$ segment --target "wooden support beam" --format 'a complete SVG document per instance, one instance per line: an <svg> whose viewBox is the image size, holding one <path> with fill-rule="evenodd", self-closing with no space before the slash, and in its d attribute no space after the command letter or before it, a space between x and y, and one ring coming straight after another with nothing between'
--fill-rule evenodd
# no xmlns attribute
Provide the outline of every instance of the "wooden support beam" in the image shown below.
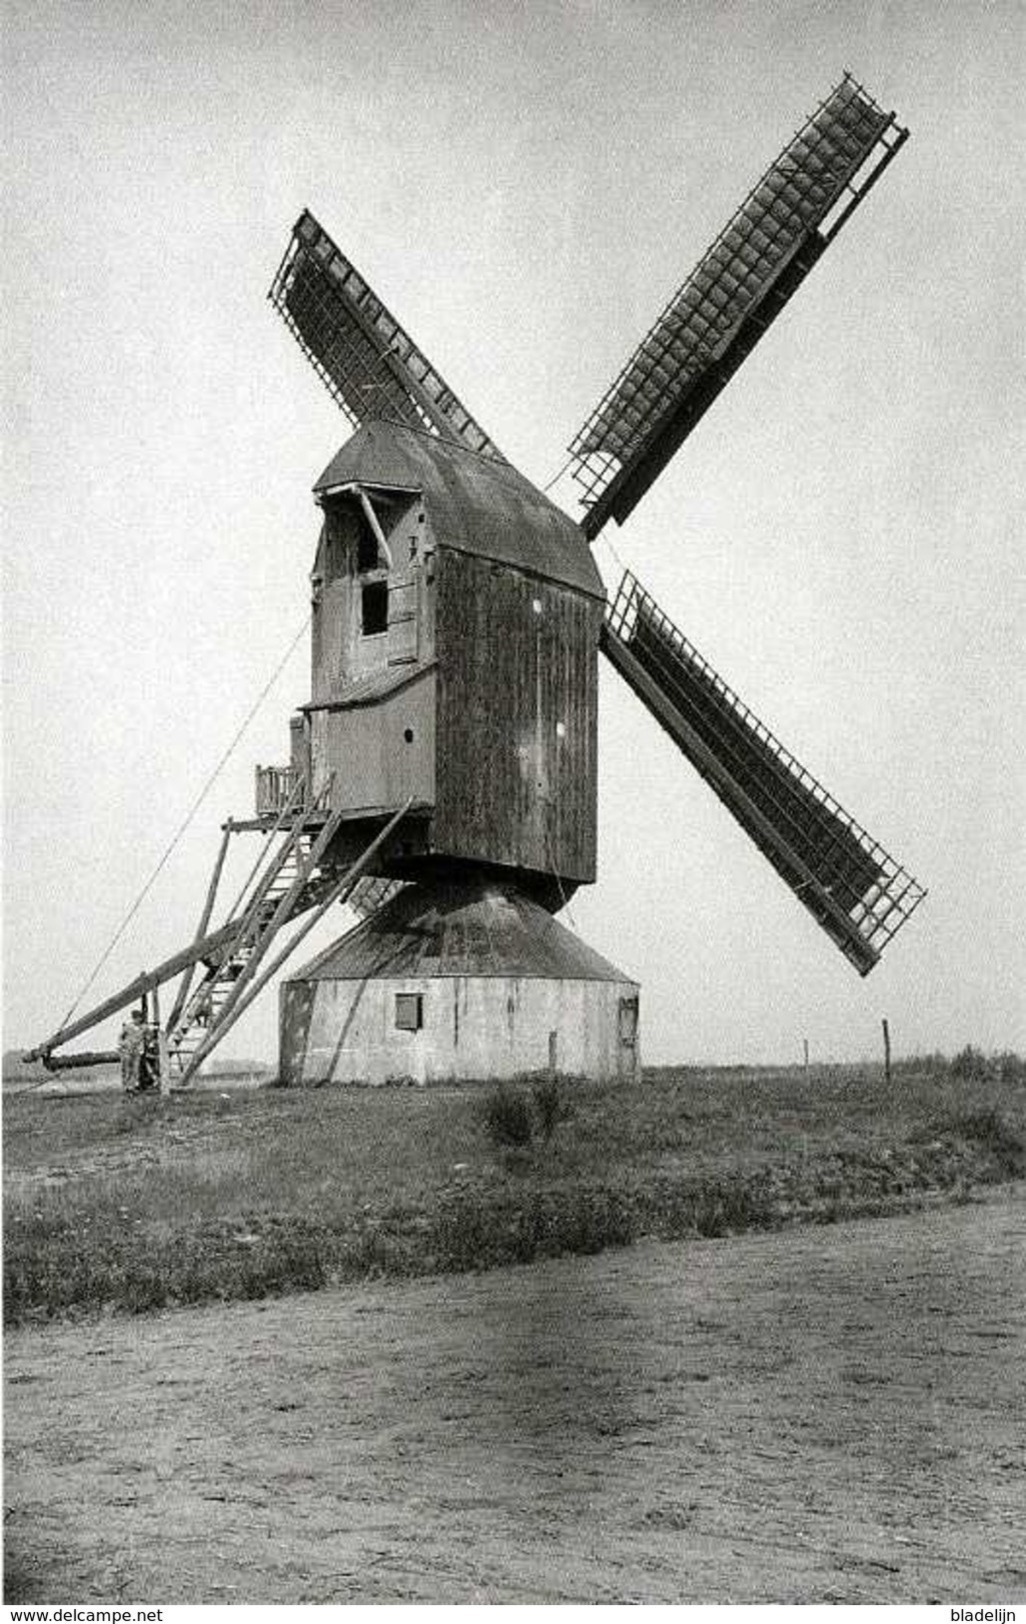
<svg viewBox="0 0 1026 1624"><path fill-rule="evenodd" d="M120 1011L146 995L154 988L174 978L190 965L211 957L229 946L237 930L237 923L230 923L180 951L151 971L142 973L131 982L83 1016L71 1023L25 1054L24 1058L28 1061L42 1058L107 1017Z"/></svg>
<svg viewBox="0 0 1026 1624"><path fill-rule="evenodd" d="M200 941L207 932L232 830L230 821L225 826L196 931L194 941ZM186 968L168 1020L168 1032L173 1031L182 1013L191 987L195 966L195 961Z"/></svg>
<svg viewBox="0 0 1026 1624"><path fill-rule="evenodd" d="M121 1053L117 1050L107 1051L85 1052L64 1056L42 1055L42 1062L48 1072L54 1072L98 1065L119 1064Z"/></svg>
<svg viewBox="0 0 1026 1624"><path fill-rule="evenodd" d="M357 491L364 514L375 538L378 548L384 555L387 564L387 568L391 571L393 567L392 555L379 520L368 495L362 487L357 486Z"/></svg>

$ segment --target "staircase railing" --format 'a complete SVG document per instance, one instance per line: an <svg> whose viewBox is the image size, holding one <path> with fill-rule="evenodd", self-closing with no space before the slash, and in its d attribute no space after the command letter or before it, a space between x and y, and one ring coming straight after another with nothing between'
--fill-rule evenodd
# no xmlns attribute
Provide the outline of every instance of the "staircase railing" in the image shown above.
<svg viewBox="0 0 1026 1624"><path fill-rule="evenodd" d="M292 766L259 766L255 767L255 813L257 817L273 816L280 812L283 806L292 801L295 792L303 776L299 769ZM305 804L305 798L301 795L297 803L300 808Z"/></svg>

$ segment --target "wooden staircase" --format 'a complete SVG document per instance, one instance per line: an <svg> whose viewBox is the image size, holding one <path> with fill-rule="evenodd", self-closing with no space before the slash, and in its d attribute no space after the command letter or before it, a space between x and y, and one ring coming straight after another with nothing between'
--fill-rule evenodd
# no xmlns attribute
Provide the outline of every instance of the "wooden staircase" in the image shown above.
<svg viewBox="0 0 1026 1624"><path fill-rule="evenodd" d="M305 782L298 778L272 826L266 830L264 844L224 924L211 930L211 919L230 836L246 826L228 819L193 941L153 968L142 973L85 1013L69 1020L28 1054L54 1071L95 1062L96 1055L58 1055L55 1051L110 1016L153 997L153 1025L158 1026L157 991L175 978L182 978L166 1026L160 1033L162 1086L188 1087L203 1063L332 907L347 901L366 878L413 805L412 797L393 813L357 859L340 868L325 860L342 819L341 811L330 812L331 783L315 803L305 807ZM268 953L285 926L295 922L305 916L274 954ZM117 1059L117 1051L98 1058Z"/></svg>
<svg viewBox="0 0 1026 1624"><path fill-rule="evenodd" d="M300 806L272 832L281 838L278 846L269 840L234 909L229 937L204 964L204 973L185 999L180 992L167 1034L168 1075L173 1085L185 1086L198 1067L196 1061L257 968L272 940L284 924L321 902L330 889L335 876L320 871L318 864L327 842L326 830L334 827L334 820L322 824L315 840L311 827L311 813Z"/></svg>

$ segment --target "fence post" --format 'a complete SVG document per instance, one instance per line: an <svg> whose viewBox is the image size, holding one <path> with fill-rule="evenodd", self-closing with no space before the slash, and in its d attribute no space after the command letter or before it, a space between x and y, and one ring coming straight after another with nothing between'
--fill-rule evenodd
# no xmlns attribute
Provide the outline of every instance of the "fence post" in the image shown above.
<svg viewBox="0 0 1026 1624"><path fill-rule="evenodd" d="M882 1021L882 1028L884 1048L884 1060L885 1082L889 1085L891 1081L891 1048L889 1026L886 1016Z"/></svg>

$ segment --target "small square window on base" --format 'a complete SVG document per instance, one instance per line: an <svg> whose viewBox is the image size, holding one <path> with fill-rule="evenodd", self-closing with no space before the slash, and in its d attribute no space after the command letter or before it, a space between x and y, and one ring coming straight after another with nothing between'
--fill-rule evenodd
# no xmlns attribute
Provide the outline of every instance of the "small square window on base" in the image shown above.
<svg viewBox="0 0 1026 1624"><path fill-rule="evenodd" d="M395 998L395 1027L400 1030L417 1031L423 1028L423 995L419 993L396 993Z"/></svg>

